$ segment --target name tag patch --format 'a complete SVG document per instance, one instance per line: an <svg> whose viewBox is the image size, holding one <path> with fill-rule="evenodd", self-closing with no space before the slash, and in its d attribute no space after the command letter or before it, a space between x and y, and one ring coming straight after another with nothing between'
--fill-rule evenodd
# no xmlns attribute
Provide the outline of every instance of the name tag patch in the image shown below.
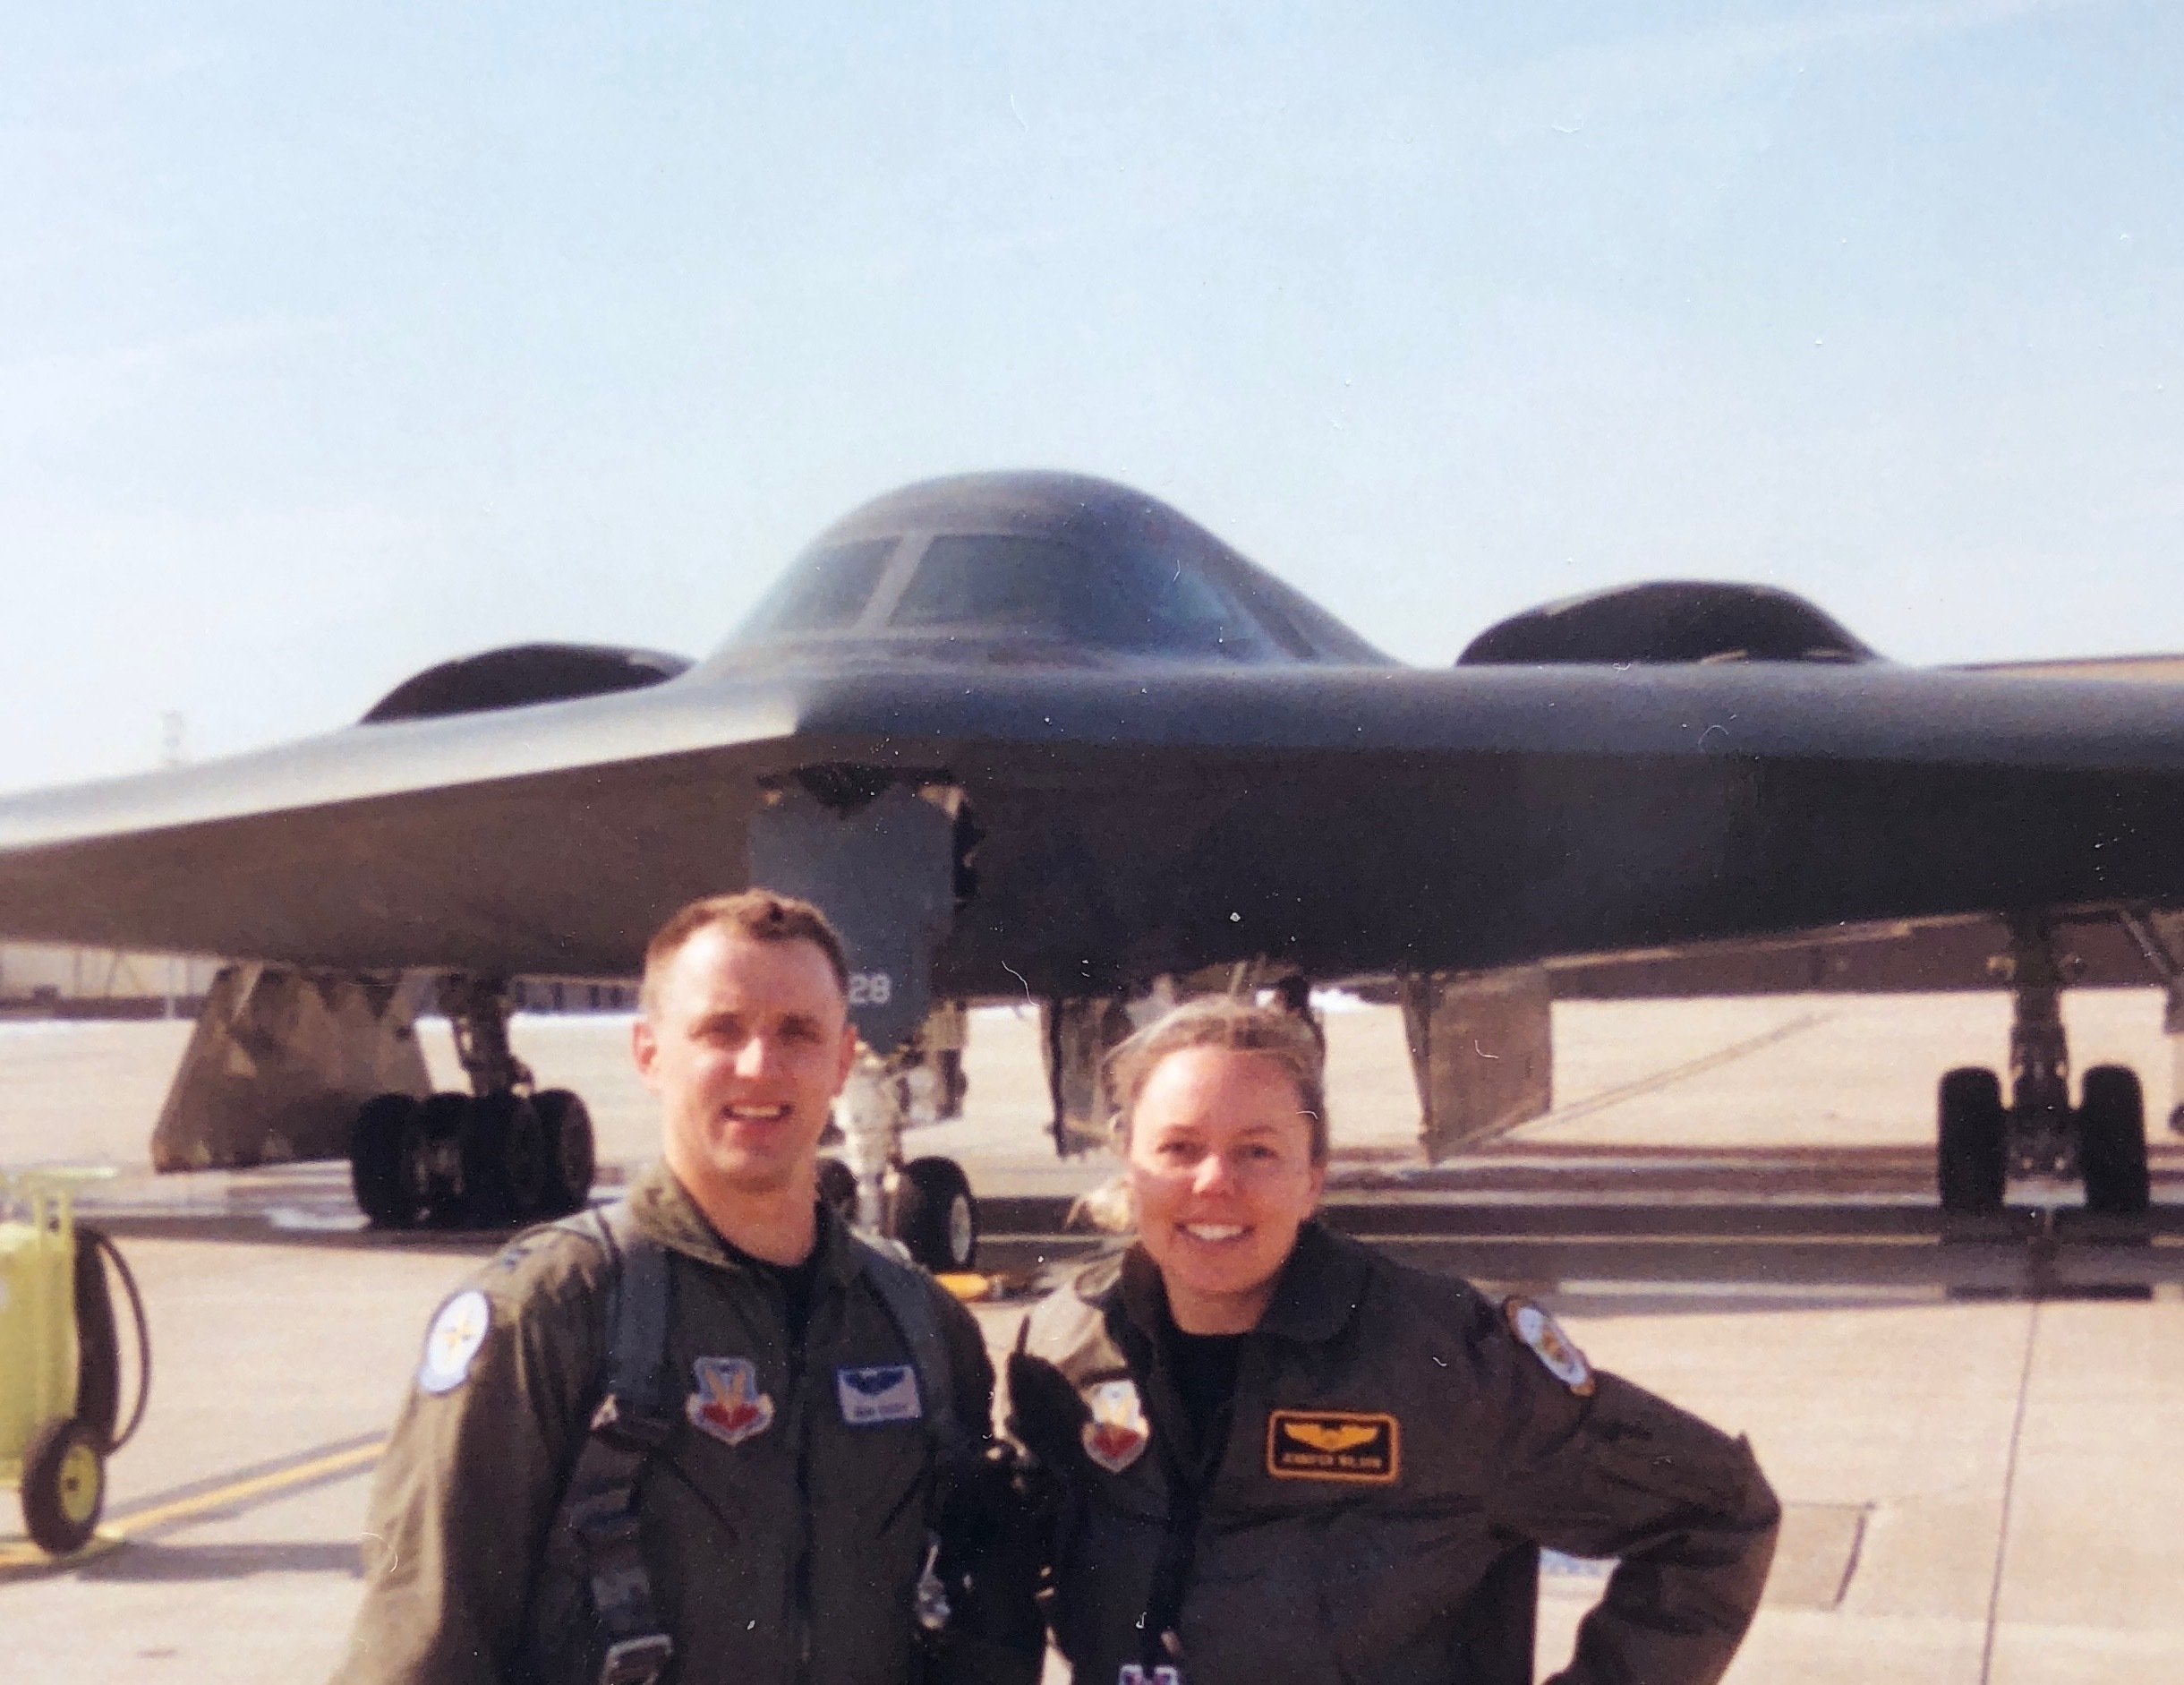
<svg viewBox="0 0 2184 1685"><path fill-rule="evenodd" d="M923 1419L923 1412L916 1370L911 1364L901 1364L838 1368L836 1372L837 1391L843 1422L853 1427Z"/></svg>
<svg viewBox="0 0 2184 1685"><path fill-rule="evenodd" d="M1397 1478L1400 1466L1400 1432L1397 1418L1391 1415L1322 1411L1275 1410L1269 1417L1267 1447L1267 1471L1276 1477L1390 1484Z"/></svg>

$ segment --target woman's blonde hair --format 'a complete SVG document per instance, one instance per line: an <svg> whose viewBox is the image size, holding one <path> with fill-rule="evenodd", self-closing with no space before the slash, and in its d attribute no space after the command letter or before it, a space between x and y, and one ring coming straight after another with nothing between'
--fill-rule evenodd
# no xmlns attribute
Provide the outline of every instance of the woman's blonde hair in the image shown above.
<svg viewBox="0 0 2184 1685"><path fill-rule="evenodd" d="M1325 1164L1329 1148L1325 1091L1325 1055L1316 1030L1307 1020L1285 1008L1224 996L1209 996L1182 1005L1115 1047L1106 1064L1107 1091L1115 1107L1114 1125L1119 1143L1127 1150L1132 1113L1153 1071L1169 1056L1190 1049L1206 1048L1266 1056L1278 1063L1293 1083L1308 1127L1311 1163Z"/></svg>

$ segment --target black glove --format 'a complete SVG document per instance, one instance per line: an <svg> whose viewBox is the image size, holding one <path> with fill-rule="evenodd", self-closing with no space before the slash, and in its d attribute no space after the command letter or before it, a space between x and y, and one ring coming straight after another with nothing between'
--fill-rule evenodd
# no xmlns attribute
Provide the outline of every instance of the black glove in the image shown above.
<svg viewBox="0 0 2184 1685"><path fill-rule="evenodd" d="M1026 1354L1020 1347L1007 1358L1006 1373L1010 1409L1007 1429L1037 1463L1055 1476L1066 1479L1078 1473L1085 1458L1081 1433L1091 1414L1074 1386L1051 1364Z"/></svg>
<svg viewBox="0 0 2184 1685"><path fill-rule="evenodd" d="M1036 1479L1010 1446L996 1444L971 1461L953 1465L943 1473L939 1526L940 1551L934 1566L951 1612L944 1627L930 1642L925 1669L928 1680L952 1685L1028 1685L1037 1679L1044 1658L1045 1628L1038 1600L1047 1561L1053 1510L1040 1494L1049 1483Z"/></svg>

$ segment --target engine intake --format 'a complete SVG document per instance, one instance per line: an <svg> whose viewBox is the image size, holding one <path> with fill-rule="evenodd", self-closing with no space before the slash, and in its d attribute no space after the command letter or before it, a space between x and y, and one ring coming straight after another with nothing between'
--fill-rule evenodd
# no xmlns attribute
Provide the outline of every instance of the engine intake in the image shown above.
<svg viewBox="0 0 2184 1685"><path fill-rule="evenodd" d="M1545 604L1502 620L1474 638L1458 658L1457 665L1510 663L1668 663L1729 661L1864 663L1882 659L1816 605L1789 592L1762 586L1707 581L1655 581L1607 589Z"/></svg>
<svg viewBox="0 0 2184 1685"><path fill-rule="evenodd" d="M610 646L542 643L504 647L446 662L422 671L394 688L361 718L363 725L501 710L646 688L678 676L692 664L687 658L662 652Z"/></svg>

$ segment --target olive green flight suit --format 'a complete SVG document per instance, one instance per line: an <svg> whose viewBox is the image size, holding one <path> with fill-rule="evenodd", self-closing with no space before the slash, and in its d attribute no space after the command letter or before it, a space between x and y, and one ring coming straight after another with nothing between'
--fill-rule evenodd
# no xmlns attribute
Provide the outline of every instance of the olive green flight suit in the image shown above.
<svg viewBox="0 0 2184 1685"><path fill-rule="evenodd" d="M1505 1312L1463 1281L1406 1268L1355 1242L1307 1224L1258 1329L1242 1338L1224 1443L1196 1448L1161 1353L1168 1315L1159 1273L1139 1248L1095 1263L1036 1308L1010 1372L1010 1428L1067 1483L1054 1547L1053 1630L1079 1685L1113 1685L1133 1664L1152 1685L1161 1662L1179 1662L1183 1685L1460 1685L1479 1664L1476 1594L1531 1544L1622 1561L1582 1629L1565 1685L1706 1685L1725 1671L1757 1605L1773 1551L1780 1509L1747 1446L1548 1342L1568 1380L1514 1334ZM1173 1629L1181 1658L1158 1645L1163 1549L1187 1563Z"/></svg>
<svg viewBox="0 0 2184 1685"><path fill-rule="evenodd" d="M792 1349L781 1284L732 1255L673 1177L655 1167L631 1193L635 1228L668 1249L674 1282L667 1373L690 1393L690 1405L636 1487L641 1546L661 1622L677 1648L661 1685L900 1685L910 1673L915 1590L925 1563L938 1446L922 1418L851 1424L857 1404L837 1373L911 1364L912 1356L842 1227L822 1210L806 1338ZM590 1626L589 1570L567 1538L550 1527L604 1382L611 1260L584 1234L547 1227L519 1237L471 1279L491 1317L466 1364L428 1350L379 1471L366 1527L367 1589L337 1685L470 1685L541 1677L542 1658L568 1653L567 1634ZM994 1373L974 1318L935 1284L935 1317L948 1348L955 1412L974 1434L984 1432Z"/></svg>

